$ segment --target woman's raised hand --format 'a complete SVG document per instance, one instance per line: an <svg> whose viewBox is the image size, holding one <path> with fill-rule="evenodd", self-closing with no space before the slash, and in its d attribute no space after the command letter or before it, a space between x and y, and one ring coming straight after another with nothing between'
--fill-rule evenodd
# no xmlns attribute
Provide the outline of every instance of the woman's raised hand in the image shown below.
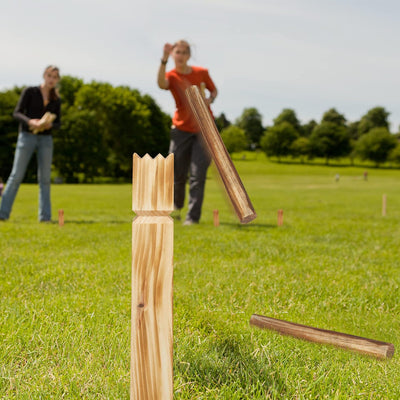
<svg viewBox="0 0 400 400"><path fill-rule="evenodd" d="M164 51L163 58L166 59L167 59L172 51L173 47L173 45L169 43L166 43L164 46L163 53Z"/></svg>

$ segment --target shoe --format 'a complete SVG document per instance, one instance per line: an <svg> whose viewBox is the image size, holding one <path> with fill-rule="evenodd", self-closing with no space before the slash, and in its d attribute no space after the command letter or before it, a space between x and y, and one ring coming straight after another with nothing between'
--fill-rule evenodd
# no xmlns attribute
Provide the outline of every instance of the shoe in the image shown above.
<svg viewBox="0 0 400 400"><path fill-rule="evenodd" d="M183 223L184 226L188 226L197 224L200 222L189 219L186 219Z"/></svg>

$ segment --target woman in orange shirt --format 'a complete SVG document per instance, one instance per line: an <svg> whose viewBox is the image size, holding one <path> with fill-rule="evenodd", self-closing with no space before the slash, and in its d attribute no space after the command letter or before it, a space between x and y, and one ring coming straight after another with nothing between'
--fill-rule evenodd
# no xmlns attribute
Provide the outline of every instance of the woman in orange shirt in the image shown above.
<svg viewBox="0 0 400 400"><path fill-rule="evenodd" d="M218 93L214 83L210 77L207 69L200 67L187 65L191 54L190 46L185 40L180 40L173 45L166 43L163 50L163 55L158 73L158 85L161 89L170 90L176 102L176 109L172 121L170 147L169 152L174 154L174 203L178 216L184 204L186 180L189 174L189 197L188 210L184 225L191 225L199 222L201 214L207 170L210 164L211 159L201 140L198 126L185 94L185 90L192 85L205 86L209 93L205 100L208 107L214 101ZM175 63L175 68L166 73L166 65L170 55Z"/></svg>

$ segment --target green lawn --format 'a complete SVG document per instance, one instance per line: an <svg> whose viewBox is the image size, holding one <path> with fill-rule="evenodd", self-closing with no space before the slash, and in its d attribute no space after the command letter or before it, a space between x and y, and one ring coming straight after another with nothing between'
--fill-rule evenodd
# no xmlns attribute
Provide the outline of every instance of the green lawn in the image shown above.
<svg viewBox="0 0 400 400"><path fill-rule="evenodd" d="M239 225L212 168L209 174L201 224L184 228L180 222L175 222L174 277L174 399L400 399L400 365L398 353L400 342L400 250L400 174L397 170L368 168L368 181L364 181L362 168L270 163L261 156L234 160L258 215L257 219L248 225ZM54 221L59 208L64 209L66 225L37 223L37 185L25 184L20 188L10 221L0 223L0 399L129 399L131 251L131 185L52 185ZM396 349L393 359L381 360L328 346L306 342L248 326L252 313L393 343ZM219 209L221 226L213 227L213 209ZM277 227L277 209L284 210L284 226ZM387 195L387 216L382 216L382 194ZM340 182L335 182L336 173L340 174Z"/></svg>

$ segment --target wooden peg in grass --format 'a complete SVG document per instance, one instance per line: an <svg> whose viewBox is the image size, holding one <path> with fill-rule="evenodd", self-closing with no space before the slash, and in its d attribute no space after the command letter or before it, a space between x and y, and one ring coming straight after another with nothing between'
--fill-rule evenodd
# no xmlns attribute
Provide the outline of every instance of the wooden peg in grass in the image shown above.
<svg viewBox="0 0 400 400"><path fill-rule="evenodd" d="M217 227L219 226L219 211L217 210L213 210L213 214L214 226Z"/></svg>
<svg viewBox="0 0 400 400"><path fill-rule="evenodd" d="M216 166L223 182L228 195L239 219L241 223L248 223L256 218L256 214L246 191L229 155L207 106L197 86L194 85L187 88L185 92L189 102L192 111L198 123L203 139Z"/></svg>
<svg viewBox="0 0 400 400"><path fill-rule="evenodd" d="M62 209L58 210L58 220L59 226L63 226L64 224L64 211L65 210Z"/></svg>
<svg viewBox="0 0 400 400"><path fill-rule="evenodd" d="M328 344L379 358L391 358L394 353L394 344L383 342L333 331L325 330L308 326L280 320L260 315L253 314L250 320L250 324L260 328L273 330L283 334L313 342L324 344Z"/></svg>
<svg viewBox="0 0 400 400"><path fill-rule="evenodd" d="M277 225L280 226L284 225L283 224L283 211L284 210L280 209L278 211L278 221Z"/></svg>
<svg viewBox="0 0 400 400"><path fill-rule="evenodd" d="M382 199L382 216L386 216L387 206L387 198L386 194L383 194Z"/></svg>

